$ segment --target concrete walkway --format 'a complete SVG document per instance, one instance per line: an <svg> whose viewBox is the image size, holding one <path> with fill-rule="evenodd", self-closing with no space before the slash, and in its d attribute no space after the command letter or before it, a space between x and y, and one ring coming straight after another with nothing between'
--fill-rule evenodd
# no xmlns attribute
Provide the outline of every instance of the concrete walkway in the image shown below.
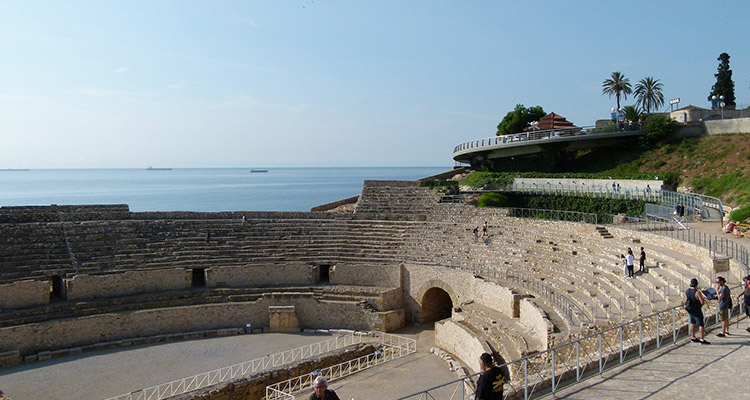
<svg viewBox="0 0 750 400"><path fill-rule="evenodd" d="M750 379L750 334L744 329L748 326L747 319L741 320L739 330L735 321L730 327L731 337L719 338L712 333L705 337L710 341L711 345L703 345L685 340L677 344L644 356L642 361L634 361L606 372L600 377L594 377L557 393L555 398L583 400L616 399L620 400L639 399L674 399L697 398L750 399L750 391L746 384Z"/></svg>
<svg viewBox="0 0 750 400"><path fill-rule="evenodd" d="M427 389L459 378L454 372L450 371L447 363L437 355L430 353L430 349L435 346L433 324L425 324L409 326L393 333L402 336L417 340L417 353L364 371L330 383L330 388L336 391L338 396L343 400L353 398L357 400L378 399L395 399L418 391ZM307 399L312 392L312 390L295 394L297 399ZM451 388L437 394L446 399L450 397Z"/></svg>
<svg viewBox="0 0 750 400"><path fill-rule="evenodd" d="M305 345L331 339L332 335L318 334L282 334L268 333L262 334L230 336L117 349L89 352L78 355L27 364L0 370L0 388L14 400L34 399L55 400L83 400L102 399L243 362Z"/></svg>

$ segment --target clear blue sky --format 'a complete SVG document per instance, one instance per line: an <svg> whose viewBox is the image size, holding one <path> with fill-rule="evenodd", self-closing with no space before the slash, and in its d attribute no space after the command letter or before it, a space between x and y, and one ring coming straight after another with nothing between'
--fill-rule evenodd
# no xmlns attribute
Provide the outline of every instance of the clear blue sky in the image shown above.
<svg viewBox="0 0 750 400"><path fill-rule="evenodd" d="M470 139L493 136L500 119L517 104L540 105L580 126L592 125L596 119L607 118L615 100L601 94L602 81L619 70L634 83L649 75L662 81L666 99L680 97L682 106L690 104L706 107L721 51L730 53L738 106L750 103L750 55L747 35L750 7L746 1L553 1L252 1L0 1L0 168L169 167L300 166L450 166L453 146Z"/></svg>

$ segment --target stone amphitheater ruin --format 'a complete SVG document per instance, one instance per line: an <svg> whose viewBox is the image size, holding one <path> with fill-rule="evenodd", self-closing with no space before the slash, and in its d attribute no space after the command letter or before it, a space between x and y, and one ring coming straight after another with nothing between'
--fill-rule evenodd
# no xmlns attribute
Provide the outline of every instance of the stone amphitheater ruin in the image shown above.
<svg viewBox="0 0 750 400"><path fill-rule="evenodd" d="M247 325L272 331L331 328L391 332L412 322L435 323L435 344L477 372L477 355L487 350L508 362L584 335L680 303L685 282L694 276L707 283L714 275L714 261L705 248L655 234L582 223L512 218L501 209L477 208L471 205L440 203L440 193L415 182L366 180L353 212L130 212L127 205L1 207L0 216L0 367L99 348L105 343L141 343L149 338L184 332L237 332ZM650 262L663 266L636 280L623 280L619 255L629 246L635 247L647 243ZM490 237L474 242L472 228L488 220ZM731 260L730 283L736 283L741 271Z"/></svg>

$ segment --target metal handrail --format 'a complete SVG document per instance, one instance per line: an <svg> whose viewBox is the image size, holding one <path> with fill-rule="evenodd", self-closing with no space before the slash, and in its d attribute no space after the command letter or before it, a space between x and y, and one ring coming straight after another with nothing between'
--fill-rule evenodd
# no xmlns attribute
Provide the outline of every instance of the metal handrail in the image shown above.
<svg viewBox="0 0 750 400"><path fill-rule="evenodd" d="M565 185L560 182L555 183L555 178L550 178L546 184L515 182L501 186L496 189L464 191L457 195L445 195L440 202L455 202L467 194L493 192L507 192L552 195L571 195L585 197L609 198L631 200L638 200L665 205L673 206L680 203L684 204L687 215L700 214L706 217L704 208L712 208L720 211L720 217L723 217L723 204L721 200L715 197L694 193L683 193L658 189L642 188L613 188L609 185L598 184L590 185Z"/></svg>
<svg viewBox="0 0 750 400"><path fill-rule="evenodd" d="M539 140L557 137L561 137L583 135L589 134L593 132L595 128L594 126L588 126L586 127L580 127L560 129L555 129L532 131L473 140L468 142L462 143L454 147L454 154L465 150L476 149L482 147L486 147L518 142Z"/></svg>
<svg viewBox="0 0 750 400"><path fill-rule="evenodd" d="M635 217L630 217L618 223L612 223L616 226L631 230L640 231L645 231L671 237L686 242L700 246L709 250L713 259L719 256L729 257L738 261L743 269L743 275L750 275L750 251L741 244L726 238L716 236L706 232L702 232L691 229L677 229L673 223Z"/></svg>
<svg viewBox="0 0 750 400"><path fill-rule="evenodd" d="M537 398L556 393L560 390L597 374L601 375L605 371L659 349L666 345L670 338L673 345L689 334L688 327L688 317L682 304L594 333L578 339L504 364L499 367L511 372L511 380L507 382L506 398ZM474 399L474 393L466 391L467 383L473 381L481 373L477 373L402 397L397 400L442 398L437 393L451 393L450 399ZM713 314L713 325L719 323L718 306L708 305L707 310L708 320ZM736 309L740 311L743 307L739 304L729 311L731 318Z"/></svg>
<svg viewBox="0 0 750 400"><path fill-rule="evenodd" d="M296 361L312 357L362 342L362 333L352 333L345 335L341 335L334 338L255 359L169 382L137 390L109 398L106 400L160 400L238 378L247 376Z"/></svg>
<svg viewBox="0 0 750 400"><path fill-rule="evenodd" d="M372 367L412 354L416 352L416 340L380 332L371 332L377 339L378 349L373 353L347 361L306 374L270 385L266 387L266 400L284 400L295 397L291 394L311 388L317 376L322 376L331 381L342 378Z"/></svg>

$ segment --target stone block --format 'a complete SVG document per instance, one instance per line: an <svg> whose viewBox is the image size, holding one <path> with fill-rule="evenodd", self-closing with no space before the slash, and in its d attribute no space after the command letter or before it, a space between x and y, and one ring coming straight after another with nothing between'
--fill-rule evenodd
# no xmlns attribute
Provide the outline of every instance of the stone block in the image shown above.
<svg viewBox="0 0 750 400"><path fill-rule="evenodd" d="M726 272L730 271L730 258L726 257L715 257L713 260L713 269L715 273Z"/></svg>

